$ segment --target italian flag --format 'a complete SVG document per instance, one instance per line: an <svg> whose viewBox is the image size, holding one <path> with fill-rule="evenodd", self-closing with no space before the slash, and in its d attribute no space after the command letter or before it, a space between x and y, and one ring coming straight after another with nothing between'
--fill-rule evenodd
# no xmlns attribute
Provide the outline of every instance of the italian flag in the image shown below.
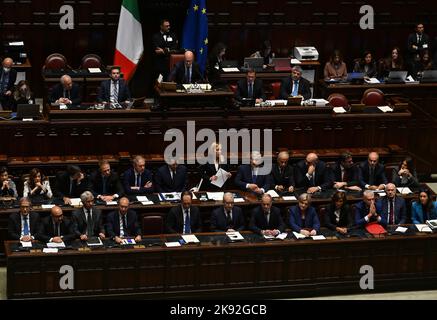
<svg viewBox="0 0 437 320"><path fill-rule="evenodd" d="M117 34L116 47L114 62L114 65L120 66L125 79L128 80L132 77L144 51L142 29L138 4L138 0L123 0L122 3Z"/></svg>

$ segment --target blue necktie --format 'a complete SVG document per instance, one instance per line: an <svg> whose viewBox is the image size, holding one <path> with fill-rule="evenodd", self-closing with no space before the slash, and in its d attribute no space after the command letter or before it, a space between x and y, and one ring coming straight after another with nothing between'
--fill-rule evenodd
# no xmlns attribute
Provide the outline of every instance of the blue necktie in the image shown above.
<svg viewBox="0 0 437 320"><path fill-rule="evenodd" d="M253 98L253 83L249 83L248 94L248 98Z"/></svg>
<svg viewBox="0 0 437 320"><path fill-rule="evenodd" d="M298 94L298 81L294 80L293 83L292 97L293 96L297 96Z"/></svg>
<svg viewBox="0 0 437 320"><path fill-rule="evenodd" d="M137 179L136 184L137 182L137 187L141 187L141 175L139 174L137 175Z"/></svg>
<svg viewBox="0 0 437 320"><path fill-rule="evenodd" d="M189 67L187 67L186 72L186 77L187 83L191 83L191 68Z"/></svg>
<svg viewBox="0 0 437 320"><path fill-rule="evenodd" d="M252 182L255 183L256 183L257 177L256 173L254 170L252 173Z"/></svg>
<svg viewBox="0 0 437 320"><path fill-rule="evenodd" d="M29 230L28 217L26 216L25 218L24 216L24 220L23 233L25 236L28 235L29 235Z"/></svg>
<svg viewBox="0 0 437 320"><path fill-rule="evenodd" d="M189 210L185 210L185 216L186 214L185 223L184 230L184 234L189 234L191 233L190 218L188 211Z"/></svg>

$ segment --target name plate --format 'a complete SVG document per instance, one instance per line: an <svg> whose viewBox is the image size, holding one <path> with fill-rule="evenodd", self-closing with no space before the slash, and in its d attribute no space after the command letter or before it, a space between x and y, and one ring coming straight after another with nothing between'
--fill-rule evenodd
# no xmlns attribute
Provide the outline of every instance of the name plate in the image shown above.
<svg viewBox="0 0 437 320"><path fill-rule="evenodd" d="M28 251L31 253L40 253L43 251L40 249L32 249Z"/></svg>
<svg viewBox="0 0 437 320"><path fill-rule="evenodd" d="M133 248L136 249L145 249L145 246L143 245L134 245Z"/></svg>
<svg viewBox="0 0 437 320"><path fill-rule="evenodd" d="M77 249L79 250L77 251L84 252L90 251L92 250L88 247L82 247Z"/></svg>

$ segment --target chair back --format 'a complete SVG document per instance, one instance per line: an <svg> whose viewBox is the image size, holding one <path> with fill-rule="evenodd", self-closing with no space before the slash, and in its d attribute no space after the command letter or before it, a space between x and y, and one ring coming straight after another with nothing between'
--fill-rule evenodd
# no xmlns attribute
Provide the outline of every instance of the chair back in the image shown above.
<svg viewBox="0 0 437 320"><path fill-rule="evenodd" d="M98 55L94 54L88 54L84 56L81 61L80 69L97 68L104 68L104 66L102 62L102 60Z"/></svg>
<svg viewBox="0 0 437 320"><path fill-rule="evenodd" d="M385 100L384 95L382 91L376 88L371 88L366 90L363 94L362 101L361 99L362 104L363 104L367 106L380 106L385 105Z"/></svg>
<svg viewBox="0 0 437 320"><path fill-rule="evenodd" d="M142 234L145 235L154 235L163 234L164 226L163 217L160 215L144 215L142 221Z"/></svg>
<svg viewBox="0 0 437 320"><path fill-rule="evenodd" d="M349 107L349 103L347 98L342 94L338 93L332 93L328 98L329 103L334 107L345 107L345 108Z"/></svg>
<svg viewBox="0 0 437 320"><path fill-rule="evenodd" d="M46 59L45 63L43 67L45 69L55 70L66 69L68 65L66 59L64 55L58 53L54 53L54 54L49 55Z"/></svg>

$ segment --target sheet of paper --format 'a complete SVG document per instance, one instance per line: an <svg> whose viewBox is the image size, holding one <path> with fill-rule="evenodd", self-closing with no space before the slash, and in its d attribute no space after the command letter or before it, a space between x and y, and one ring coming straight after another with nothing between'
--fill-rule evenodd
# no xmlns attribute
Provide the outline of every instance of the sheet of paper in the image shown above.
<svg viewBox="0 0 437 320"><path fill-rule="evenodd" d="M376 78L371 78L369 79L365 79L365 82L369 84L378 84L381 82Z"/></svg>
<svg viewBox="0 0 437 320"><path fill-rule="evenodd" d="M99 246L103 245L103 244L100 238L98 237L94 237L90 239L94 241L87 241L87 246L91 246L89 247L95 246Z"/></svg>
<svg viewBox="0 0 437 320"><path fill-rule="evenodd" d="M284 196L281 198L285 201L295 201L298 199L294 196Z"/></svg>
<svg viewBox="0 0 437 320"><path fill-rule="evenodd" d="M221 188L228 179L228 174L230 173L226 171L221 168L220 168L215 175L218 178L214 181L211 181L211 185L212 184L220 188Z"/></svg>
<svg viewBox="0 0 437 320"><path fill-rule="evenodd" d="M285 240L287 238L288 234L286 233L280 233L276 238L281 240Z"/></svg>
<svg viewBox="0 0 437 320"><path fill-rule="evenodd" d="M56 205L50 204L44 204L40 207L42 207L42 209L50 209L54 207Z"/></svg>
<svg viewBox="0 0 437 320"><path fill-rule="evenodd" d="M342 107L334 107L333 110L335 113L346 113L347 111Z"/></svg>
<svg viewBox="0 0 437 320"><path fill-rule="evenodd" d="M200 242L198 238L194 235L191 234L187 235L182 235L183 240L187 243L198 243Z"/></svg>
<svg viewBox="0 0 437 320"><path fill-rule="evenodd" d="M22 41L19 41L15 42L9 42L9 46L24 46L24 42Z"/></svg>
<svg viewBox="0 0 437 320"><path fill-rule="evenodd" d="M43 253L58 253L58 249L56 248L43 248Z"/></svg>
<svg viewBox="0 0 437 320"><path fill-rule="evenodd" d="M166 242L165 245L167 247L179 247L182 245L178 242Z"/></svg>
<svg viewBox="0 0 437 320"><path fill-rule="evenodd" d="M221 201L223 200L224 192L207 192L207 195L208 199L216 201Z"/></svg>
<svg viewBox="0 0 437 320"><path fill-rule="evenodd" d="M314 240L326 240L325 236L321 235L318 235L310 237Z"/></svg>
<svg viewBox="0 0 437 320"><path fill-rule="evenodd" d="M393 112L393 109L388 106L378 106L378 109L385 113L388 112Z"/></svg>
<svg viewBox="0 0 437 320"><path fill-rule="evenodd" d="M233 67L229 68L222 68L223 72L238 72L240 71L239 68Z"/></svg>
<svg viewBox="0 0 437 320"><path fill-rule="evenodd" d="M117 201L107 201L106 204L108 206L113 206L118 204Z"/></svg>
<svg viewBox="0 0 437 320"><path fill-rule="evenodd" d="M123 245L135 245L136 243L137 242L133 239L127 238L129 239L123 239L122 242Z"/></svg>
<svg viewBox="0 0 437 320"><path fill-rule="evenodd" d="M141 204L145 206L149 205L153 205L154 203L151 201L142 201Z"/></svg>
<svg viewBox="0 0 437 320"><path fill-rule="evenodd" d="M244 240L244 237L239 233L241 232L227 232L226 234L230 239L234 241L239 240Z"/></svg>
<svg viewBox="0 0 437 320"><path fill-rule="evenodd" d="M292 60L291 58L290 64L292 65L297 64L301 64L301 61L297 59L293 58Z"/></svg>
<svg viewBox="0 0 437 320"><path fill-rule="evenodd" d="M53 242L49 242L48 244L47 242L47 247L50 248L65 248L65 244L64 242L58 243Z"/></svg>
<svg viewBox="0 0 437 320"><path fill-rule="evenodd" d="M399 227L394 231L398 232L405 233L408 229L409 228L403 227Z"/></svg>
<svg viewBox="0 0 437 320"><path fill-rule="evenodd" d="M241 203L245 202L244 198L234 198L234 203Z"/></svg>
<svg viewBox="0 0 437 320"><path fill-rule="evenodd" d="M411 189L408 187L399 187L397 188L398 192L400 192L402 194L409 194L413 193Z"/></svg>
<svg viewBox="0 0 437 320"><path fill-rule="evenodd" d="M293 231L293 235L298 239L304 239L306 238L305 235L301 234L302 233L298 233Z"/></svg>
<svg viewBox="0 0 437 320"><path fill-rule="evenodd" d="M269 235L263 235L264 238L268 240L271 240L277 238L275 236Z"/></svg>
<svg viewBox="0 0 437 320"><path fill-rule="evenodd" d="M330 102L324 99L315 98L313 99L308 100L314 103L315 101L315 105L318 106L325 106Z"/></svg>
<svg viewBox="0 0 437 320"><path fill-rule="evenodd" d="M147 202L150 200L146 197L148 196L137 196L137 200L140 202Z"/></svg>
<svg viewBox="0 0 437 320"><path fill-rule="evenodd" d="M265 193L269 194L272 198L276 198L279 197L278 193L274 190L270 190Z"/></svg>
<svg viewBox="0 0 437 320"><path fill-rule="evenodd" d="M181 193L175 192L172 192L168 193L159 193L161 200L166 201L180 201L181 199L180 197Z"/></svg>
<svg viewBox="0 0 437 320"><path fill-rule="evenodd" d="M102 72L100 68L88 68L88 71L91 73L100 73Z"/></svg>
<svg viewBox="0 0 437 320"><path fill-rule="evenodd" d="M28 241L20 241L21 244L23 248L31 248L32 246L32 242L30 241L26 242Z"/></svg>
<svg viewBox="0 0 437 320"><path fill-rule="evenodd" d="M272 107L277 105L286 106L288 101L286 100L266 100L266 103L272 106Z"/></svg>
<svg viewBox="0 0 437 320"><path fill-rule="evenodd" d="M79 198L70 198L71 204L73 206L81 206L82 204L81 199Z"/></svg>
<svg viewBox="0 0 437 320"><path fill-rule="evenodd" d="M432 233L432 231L430 227L426 224L415 224L416 227L419 232L423 232Z"/></svg>
<svg viewBox="0 0 437 320"><path fill-rule="evenodd" d="M60 104L59 106L60 110L67 110L68 109L67 105L63 104Z"/></svg>

